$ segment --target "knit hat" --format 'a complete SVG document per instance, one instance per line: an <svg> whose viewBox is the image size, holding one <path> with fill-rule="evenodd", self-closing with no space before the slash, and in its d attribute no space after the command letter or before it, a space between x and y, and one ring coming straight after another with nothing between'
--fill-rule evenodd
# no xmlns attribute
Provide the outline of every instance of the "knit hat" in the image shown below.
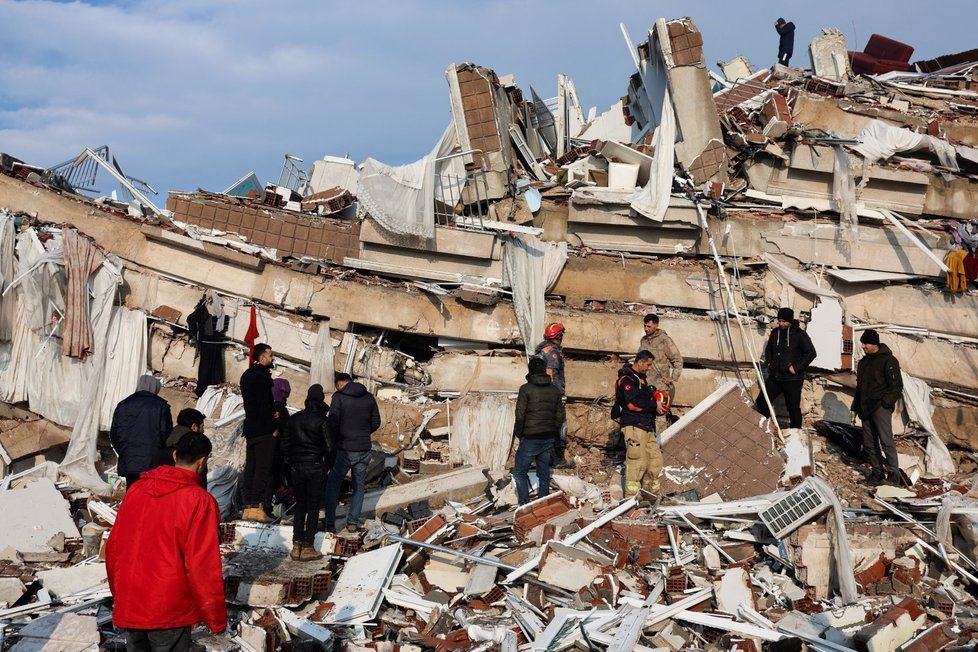
<svg viewBox="0 0 978 652"><path fill-rule="evenodd" d="M273 401L281 403L286 402L290 395L291 391L291 387L289 381L284 378L277 378L273 380L272 393Z"/></svg>
<svg viewBox="0 0 978 652"><path fill-rule="evenodd" d="M788 307L783 307L778 310L777 314L777 318L780 320L788 321L790 322L794 320L794 313L792 309Z"/></svg>
<svg viewBox="0 0 978 652"><path fill-rule="evenodd" d="M529 375L532 375L546 373L547 368L546 361L539 357L534 356L529 359L528 366L528 371Z"/></svg>
<svg viewBox="0 0 978 652"><path fill-rule="evenodd" d="M319 384L314 384L309 386L307 394L306 401L317 401L321 402L325 400L325 396L323 387Z"/></svg>
<svg viewBox="0 0 978 652"><path fill-rule="evenodd" d="M873 329L869 329L864 331L860 338L860 342L864 344L879 345L881 340L877 331Z"/></svg>

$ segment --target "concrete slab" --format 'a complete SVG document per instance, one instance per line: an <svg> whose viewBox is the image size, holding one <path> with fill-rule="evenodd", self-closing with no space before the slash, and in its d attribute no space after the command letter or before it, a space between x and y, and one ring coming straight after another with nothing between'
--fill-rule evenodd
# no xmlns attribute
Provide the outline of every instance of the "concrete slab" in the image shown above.
<svg viewBox="0 0 978 652"><path fill-rule="evenodd" d="M9 607L18 601L25 593L26 589L23 583L19 578L13 577L0 577L0 604L5 608Z"/></svg>
<svg viewBox="0 0 978 652"><path fill-rule="evenodd" d="M94 563L74 566L66 568L56 568L37 572L36 576L44 587L54 595L59 597L96 587L107 588L106 568L103 562Z"/></svg>
<svg viewBox="0 0 978 652"><path fill-rule="evenodd" d="M41 553L52 552L47 543L51 537L61 532L68 538L80 538L81 534L70 515L68 503L48 478L41 478L30 482L23 489L14 489L0 492L0 514L3 514L6 525L0 532L0 548L9 546L23 553Z"/></svg>
<svg viewBox="0 0 978 652"><path fill-rule="evenodd" d="M53 613L37 619L29 623L20 630L21 640L11 648L11 652L77 652L97 648L101 640L96 617L71 613Z"/></svg>
<svg viewBox="0 0 978 652"><path fill-rule="evenodd" d="M332 606L321 614L317 612L315 622L326 624L349 624L366 621L374 617L382 599L382 590L390 584L391 577L402 555L401 544L393 544L351 557L346 563L328 598Z"/></svg>
<svg viewBox="0 0 978 652"><path fill-rule="evenodd" d="M447 501L465 501L483 493L489 483L485 474L489 467L465 467L440 475L426 476L422 479L406 484L367 492L364 497L362 517L381 516L384 512L395 511L419 500L428 500L431 507L436 508L443 506ZM349 508L345 504L337 507L337 517L345 517Z"/></svg>

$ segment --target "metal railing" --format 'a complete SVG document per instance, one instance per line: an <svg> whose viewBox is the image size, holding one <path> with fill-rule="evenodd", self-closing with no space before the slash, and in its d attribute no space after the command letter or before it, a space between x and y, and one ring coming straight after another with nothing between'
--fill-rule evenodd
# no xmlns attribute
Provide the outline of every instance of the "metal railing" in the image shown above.
<svg viewBox="0 0 978 652"><path fill-rule="evenodd" d="M483 229L483 221L487 216L487 207L483 205L488 201L488 183L486 177L486 166L483 150L473 149L434 159L436 164L458 158L478 154L481 166L475 169L467 169L464 175L450 174L436 174L435 201L435 213L436 225L446 226L453 225Z"/></svg>

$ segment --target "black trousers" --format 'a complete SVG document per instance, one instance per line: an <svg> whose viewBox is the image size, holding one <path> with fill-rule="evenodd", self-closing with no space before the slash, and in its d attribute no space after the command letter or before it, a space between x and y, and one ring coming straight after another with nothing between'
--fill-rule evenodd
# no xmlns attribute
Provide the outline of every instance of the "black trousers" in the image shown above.
<svg viewBox="0 0 978 652"><path fill-rule="evenodd" d="M772 405L776 397L783 394L789 417L789 427L799 429L802 425L802 415L800 405L804 377L791 380L778 380L769 375L764 385ZM764 416L770 416L766 403L763 399L763 395L759 395L756 401L757 409Z"/></svg>
<svg viewBox="0 0 978 652"><path fill-rule="evenodd" d="M127 474L123 476L126 480L127 486L127 490L132 487L134 483L140 479L141 474L137 473L138 474Z"/></svg>
<svg viewBox="0 0 978 652"><path fill-rule="evenodd" d="M779 52L778 59L778 63L784 66L789 66L789 61L793 53L783 52Z"/></svg>
<svg viewBox="0 0 978 652"><path fill-rule="evenodd" d="M318 529L319 513L324 500L327 470L324 464L311 463L313 464L293 464L291 468L291 480L295 501L293 529L293 544L311 547Z"/></svg>
<svg viewBox="0 0 978 652"><path fill-rule="evenodd" d="M262 506L270 497L273 465L278 439L270 435L248 439L246 449L246 461L242 479L242 487L243 499L246 506Z"/></svg>
<svg viewBox="0 0 978 652"><path fill-rule="evenodd" d="M178 628L162 629L125 629L126 647L128 652L186 652L192 648L191 627L187 626Z"/></svg>
<svg viewBox="0 0 978 652"><path fill-rule="evenodd" d="M881 449L886 462L888 472L892 474L899 474L898 455L892 429L892 418L893 410L888 410L880 406L871 414L862 418L863 430L863 442L864 450L874 471L882 473Z"/></svg>

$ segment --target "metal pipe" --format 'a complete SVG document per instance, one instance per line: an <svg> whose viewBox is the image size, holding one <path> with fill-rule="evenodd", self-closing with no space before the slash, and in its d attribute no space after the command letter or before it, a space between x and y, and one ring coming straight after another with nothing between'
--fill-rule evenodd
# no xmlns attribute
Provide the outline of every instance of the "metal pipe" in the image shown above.
<svg viewBox="0 0 978 652"><path fill-rule="evenodd" d="M400 543L443 553L480 564L492 566L509 571L513 571L518 568L502 562L473 555L439 545L407 538L391 533L386 533L384 538Z"/></svg>

